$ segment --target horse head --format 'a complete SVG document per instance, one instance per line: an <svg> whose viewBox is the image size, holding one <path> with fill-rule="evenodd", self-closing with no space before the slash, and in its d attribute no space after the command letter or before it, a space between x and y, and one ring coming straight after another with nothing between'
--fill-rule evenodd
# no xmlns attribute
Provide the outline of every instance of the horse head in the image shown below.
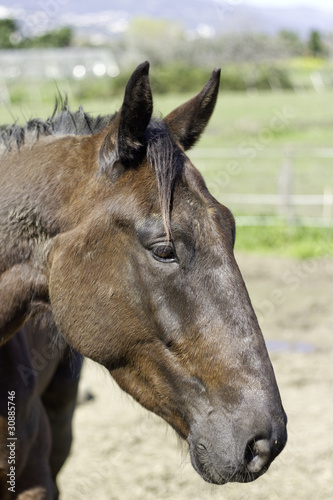
<svg viewBox="0 0 333 500"><path fill-rule="evenodd" d="M85 174L85 183L72 184L66 210L66 228L56 236L49 254L49 287L51 308L59 331L81 353L106 366L119 385L145 407L165 419L189 445L192 464L205 480L219 484L231 481L248 482L262 475L286 444L286 420L274 374L259 325L234 256L235 222L231 212L210 194L202 177L185 153L198 140L214 109L219 87L219 71L215 70L207 84L199 94L160 120L152 118L153 104L148 74L149 64L144 62L134 72L128 83L121 108L109 124L97 133L76 140L76 151ZM63 162L68 163L74 154L73 150Z"/></svg>

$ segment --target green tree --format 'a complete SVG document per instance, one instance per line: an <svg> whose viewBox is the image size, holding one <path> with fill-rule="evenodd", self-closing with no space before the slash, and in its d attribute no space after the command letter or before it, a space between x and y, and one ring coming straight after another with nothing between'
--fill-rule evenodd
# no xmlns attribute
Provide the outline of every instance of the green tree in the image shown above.
<svg viewBox="0 0 333 500"><path fill-rule="evenodd" d="M310 34L308 43L308 47L310 54L314 57L325 57L327 54L327 52L322 40L321 34L316 30L312 30Z"/></svg>
<svg viewBox="0 0 333 500"><path fill-rule="evenodd" d="M16 33L17 29L16 22L12 19L0 19L0 48L2 49L6 49L13 48L13 44L11 39L12 35Z"/></svg>
<svg viewBox="0 0 333 500"><path fill-rule="evenodd" d="M299 36L296 32L289 30L281 30L278 35L278 37L282 42L287 49L290 54L291 55L301 55L304 53L305 47Z"/></svg>
<svg viewBox="0 0 333 500"><path fill-rule="evenodd" d="M128 32L126 34L126 46L136 58L141 57L145 57L155 66L161 65L174 59L175 55L182 44L184 39L183 34L183 29L179 24L165 20L145 18L140 17L132 20L130 24Z"/></svg>
<svg viewBox="0 0 333 500"><path fill-rule="evenodd" d="M72 39L72 29L68 27L64 27L57 30L51 31L37 37L23 40L20 47L29 48L39 48L62 47L67 47L71 45Z"/></svg>

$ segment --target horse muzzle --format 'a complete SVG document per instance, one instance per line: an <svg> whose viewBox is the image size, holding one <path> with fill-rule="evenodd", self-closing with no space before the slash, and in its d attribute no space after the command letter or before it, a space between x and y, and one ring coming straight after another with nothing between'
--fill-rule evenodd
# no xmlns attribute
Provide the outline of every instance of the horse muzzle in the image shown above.
<svg viewBox="0 0 333 500"><path fill-rule="evenodd" d="M284 422L259 434L253 436L247 437L241 432L237 435L233 432L230 434L237 437L232 440L225 430L217 433L218 435L208 437L202 433L196 436L190 432L187 439L190 450L191 461L194 468L202 477L205 481L220 485L230 482L238 482L245 483L253 481L265 473L274 459L276 458L283 449L287 441L286 418ZM239 434L243 434L242 438Z"/></svg>

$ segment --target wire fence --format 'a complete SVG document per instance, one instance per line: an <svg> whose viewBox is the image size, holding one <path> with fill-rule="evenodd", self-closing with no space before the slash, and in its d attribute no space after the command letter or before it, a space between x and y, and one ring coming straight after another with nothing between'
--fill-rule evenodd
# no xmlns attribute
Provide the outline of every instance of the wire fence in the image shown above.
<svg viewBox="0 0 333 500"><path fill-rule="evenodd" d="M284 149L266 149L262 151L256 151L255 157L247 158L242 150L230 148L198 148L191 153L191 158L202 172L211 191L218 200L229 207L237 218L238 225L251 226L276 226L283 225L311 227L333 227L333 148L304 148L300 149L288 147Z"/></svg>

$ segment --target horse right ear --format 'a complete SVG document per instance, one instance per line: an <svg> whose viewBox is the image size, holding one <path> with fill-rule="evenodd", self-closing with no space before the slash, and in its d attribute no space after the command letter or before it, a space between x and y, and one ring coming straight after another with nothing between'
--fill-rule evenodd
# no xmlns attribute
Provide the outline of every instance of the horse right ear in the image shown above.
<svg viewBox="0 0 333 500"><path fill-rule="evenodd" d="M138 66L132 75L126 87L124 98L121 108L115 117L104 140L99 152L99 164L102 172L106 172L112 180L116 180L122 172L131 166L140 153L144 142L143 137L152 115L153 105L151 90L149 80L149 62L144 62Z"/></svg>
<svg viewBox="0 0 333 500"><path fill-rule="evenodd" d="M190 149L198 140L200 136L207 124L213 112L217 99L219 89L220 77L220 69L218 68L213 71L208 82L199 94L174 110L168 115L164 119L177 142L186 150Z"/></svg>

